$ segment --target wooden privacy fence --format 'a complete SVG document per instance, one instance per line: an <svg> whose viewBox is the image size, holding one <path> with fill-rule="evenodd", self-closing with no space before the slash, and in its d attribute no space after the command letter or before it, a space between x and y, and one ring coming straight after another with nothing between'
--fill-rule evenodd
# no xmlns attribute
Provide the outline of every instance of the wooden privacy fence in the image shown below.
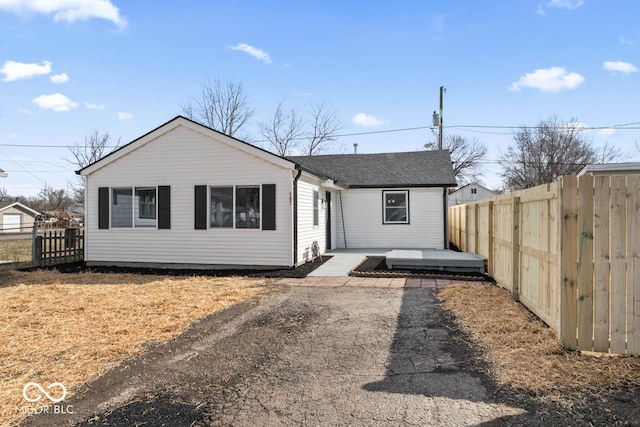
<svg viewBox="0 0 640 427"><path fill-rule="evenodd" d="M49 266L66 263L82 261L84 253L84 235L82 230L74 229L67 229L63 231L50 231L36 236L33 242L33 266L38 267Z"/></svg>
<svg viewBox="0 0 640 427"><path fill-rule="evenodd" d="M585 176L564 176L553 183L496 197L471 204L449 207L449 230L451 241L462 250L488 257L488 271L500 285L510 290L514 298L520 301L556 331L566 348L640 356L640 175L614 176Z"/></svg>

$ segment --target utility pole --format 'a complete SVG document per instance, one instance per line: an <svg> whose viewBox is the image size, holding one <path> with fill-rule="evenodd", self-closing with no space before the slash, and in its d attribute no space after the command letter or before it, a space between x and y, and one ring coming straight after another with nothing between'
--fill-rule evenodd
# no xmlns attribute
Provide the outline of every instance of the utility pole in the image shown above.
<svg viewBox="0 0 640 427"><path fill-rule="evenodd" d="M438 149L442 151L443 145L443 95L446 89L442 86L440 86L439 110L439 128Z"/></svg>

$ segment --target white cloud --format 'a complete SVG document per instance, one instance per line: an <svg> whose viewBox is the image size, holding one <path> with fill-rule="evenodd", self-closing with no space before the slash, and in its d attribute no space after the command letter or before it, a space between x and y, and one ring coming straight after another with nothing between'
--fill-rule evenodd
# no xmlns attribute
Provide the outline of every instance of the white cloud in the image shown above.
<svg viewBox="0 0 640 427"><path fill-rule="evenodd" d="M44 109L49 109L57 112L68 111L79 106L76 102L71 101L69 98L62 94L58 93L50 95L42 95L38 97L33 99L33 103Z"/></svg>
<svg viewBox="0 0 640 427"><path fill-rule="evenodd" d="M69 81L69 76L65 73L60 73L62 74L52 75L50 77L51 82L58 84L65 83Z"/></svg>
<svg viewBox="0 0 640 427"><path fill-rule="evenodd" d="M95 104L87 102L84 103L86 109L95 110L100 110L104 109L104 105L102 104Z"/></svg>
<svg viewBox="0 0 640 427"><path fill-rule="evenodd" d="M117 114L117 118L122 121L130 120L133 118L133 114L132 113L122 112L118 112Z"/></svg>
<svg viewBox="0 0 640 427"><path fill-rule="evenodd" d="M352 123L366 127L377 127L388 123L389 121L381 120L372 115L369 115L365 113L359 113L352 117Z"/></svg>
<svg viewBox="0 0 640 427"><path fill-rule="evenodd" d="M254 47L250 45L243 43L239 43L236 45L229 48L232 50L244 52L254 57L259 60L263 61L266 64L271 64L272 60L270 58L269 54L262 50Z"/></svg>
<svg viewBox="0 0 640 427"><path fill-rule="evenodd" d="M44 61L40 64L34 63L23 63L7 60L4 64L2 68L0 68L0 73L5 75L3 81L8 82L23 79L27 79L39 75L43 75L51 73L51 67L52 63L48 61Z"/></svg>
<svg viewBox="0 0 640 427"><path fill-rule="evenodd" d="M616 129L612 128L603 128L605 129L600 129L598 132L599 135L605 137L614 135L616 133Z"/></svg>
<svg viewBox="0 0 640 427"><path fill-rule="evenodd" d="M626 38L622 36L620 36L618 40L621 45L635 45L636 43L636 41L629 39Z"/></svg>
<svg viewBox="0 0 640 427"><path fill-rule="evenodd" d="M547 8L555 8L572 9L576 9L580 7L584 4L584 0L551 0L546 3Z"/></svg>
<svg viewBox="0 0 640 427"><path fill-rule="evenodd" d="M444 31L445 27L444 22L445 22L445 18L443 15L439 15L431 19L431 26L432 30L436 32L440 32Z"/></svg>
<svg viewBox="0 0 640 427"><path fill-rule="evenodd" d="M575 89L585 81L584 77L577 73L568 73L564 67L551 67L546 69L538 69L531 73L527 73L521 77L517 82L513 82L510 88L513 91L519 91L523 88L531 88L538 89L544 92L556 92L564 90L570 90Z"/></svg>
<svg viewBox="0 0 640 427"><path fill-rule="evenodd" d="M634 73L640 71L636 66L630 63L621 61L606 61L602 63L604 69L612 72L617 72L621 73L626 74Z"/></svg>
<svg viewBox="0 0 640 427"><path fill-rule="evenodd" d="M108 0L0 0L0 10L20 15L31 13L38 13L48 15L53 14L53 18L55 22L65 21L71 23L96 18L108 20L121 27L126 26L126 19L120 15L119 9Z"/></svg>
<svg viewBox="0 0 640 427"><path fill-rule="evenodd" d="M545 16L547 13L546 9L550 9L552 8L572 10L576 9L584 5L584 0L550 0L545 3L538 4L536 12L538 15Z"/></svg>

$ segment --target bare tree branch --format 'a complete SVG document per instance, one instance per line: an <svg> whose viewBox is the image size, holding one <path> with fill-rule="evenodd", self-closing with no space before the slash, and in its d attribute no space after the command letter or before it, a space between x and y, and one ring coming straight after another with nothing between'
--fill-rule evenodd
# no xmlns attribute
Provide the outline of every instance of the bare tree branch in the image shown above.
<svg viewBox="0 0 640 427"><path fill-rule="evenodd" d="M279 102L272 118L269 122L260 124L260 132L263 137L267 139L272 149L280 156L286 156L294 154L293 151L297 145L298 139L304 135L304 122L296 113L293 109L288 113L283 113L283 108L284 100Z"/></svg>
<svg viewBox="0 0 640 427"><path fill-rule="evenodd" d="M578 121L573 119L567 122L561 121L555 115L549 118L540 121L536 127L523 127L514 134L515 145L510 146L505 153L501 154L500 160L504 167L502 175L506 190L514 190L527 188L551 182L563 175L573 175L580 171L585 165L599 162L608 162L620 157L620 151L606 143L601 152L590 142L585 140L582 127L577 125Z"/></svg>
<svg viewBox="0 0 640 427"><path fill-rule="evenodd" d="M68 149L74 158L65 160L81 169L95 162L101 158L106 154L116 149L120 146L121 142L120 138L114 143L108 132L101 134L97 129L85 136L83 144L76 143ZM80 176L78 184L71 183L74 201L78 203L83 203L84 199L84 180Z"/></svg>
<svg viewBox="0 0 640 427"><path fill-rule="evenodd" d="M329 110L323 102L322 104L312 104L310 107L310 128L308 132L308 142L303 145L302 150L306 155L316 155L320 154L326 150L329 144L337 139L336 134L343 126L339 119L335 110Z"/></svg>
<svg viewBox="0 0 640 427"><path fill-rule="evenodd" d="M11 199L8 193L8 190L4 187L0 187L0 202L9 201Z"/></svg>
<svg viewBox="0 0 640 427"><path fill-rule="evenodd" d="M255 114L244 93L244 89L241 83L231 82L222 83L217 79L212 83L207 83L202 86L200 96L196 98L189 99L181 108L182 114L188 118L230 136L234 136L250 119Z"/></svg>
<svg viewBox="0 0 640 427"><path fill-rule="evenodd" d="M482 162L486 156L487 152L487 147L476 139L470 140L459 135L451 135L445 137L443 144L443 149L449 150L453 165L455 177L459 185L463 185L477 180L482 174ZM437 150L437 147L432 148Z"/></svg>

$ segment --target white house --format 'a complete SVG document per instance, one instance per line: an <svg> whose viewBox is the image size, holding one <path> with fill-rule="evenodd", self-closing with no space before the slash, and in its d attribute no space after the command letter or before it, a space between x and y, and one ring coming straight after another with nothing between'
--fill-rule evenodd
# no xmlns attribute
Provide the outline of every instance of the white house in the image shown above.
<svg viewBox="0 0 640 427"><path fill-rule="evenodd" d="M452 206L469 203L488 198L496 196L498 193L485 187L478 183L470 183L455 190L448 195L448 200L449 206Z"/></svg>
<svg viewBox="0 0 640 427"><path fill-rule="evenodd" d="M0 202L0 230L4 233L31 232L35 221L35 217L40 213L18 202L6 202Z"/></svg>
<svg viewBox="0 0 640 427"><path fill-rule="evenodd" d="M90 265L148 266L173 268L274 267L292 267L310 260L313 256L335 248L444 248L446 244L446 189L456 185L448 151L431 151L400 153L281 157L179 116L77 172L86 178L85 217L85 261Z"/></svg>

